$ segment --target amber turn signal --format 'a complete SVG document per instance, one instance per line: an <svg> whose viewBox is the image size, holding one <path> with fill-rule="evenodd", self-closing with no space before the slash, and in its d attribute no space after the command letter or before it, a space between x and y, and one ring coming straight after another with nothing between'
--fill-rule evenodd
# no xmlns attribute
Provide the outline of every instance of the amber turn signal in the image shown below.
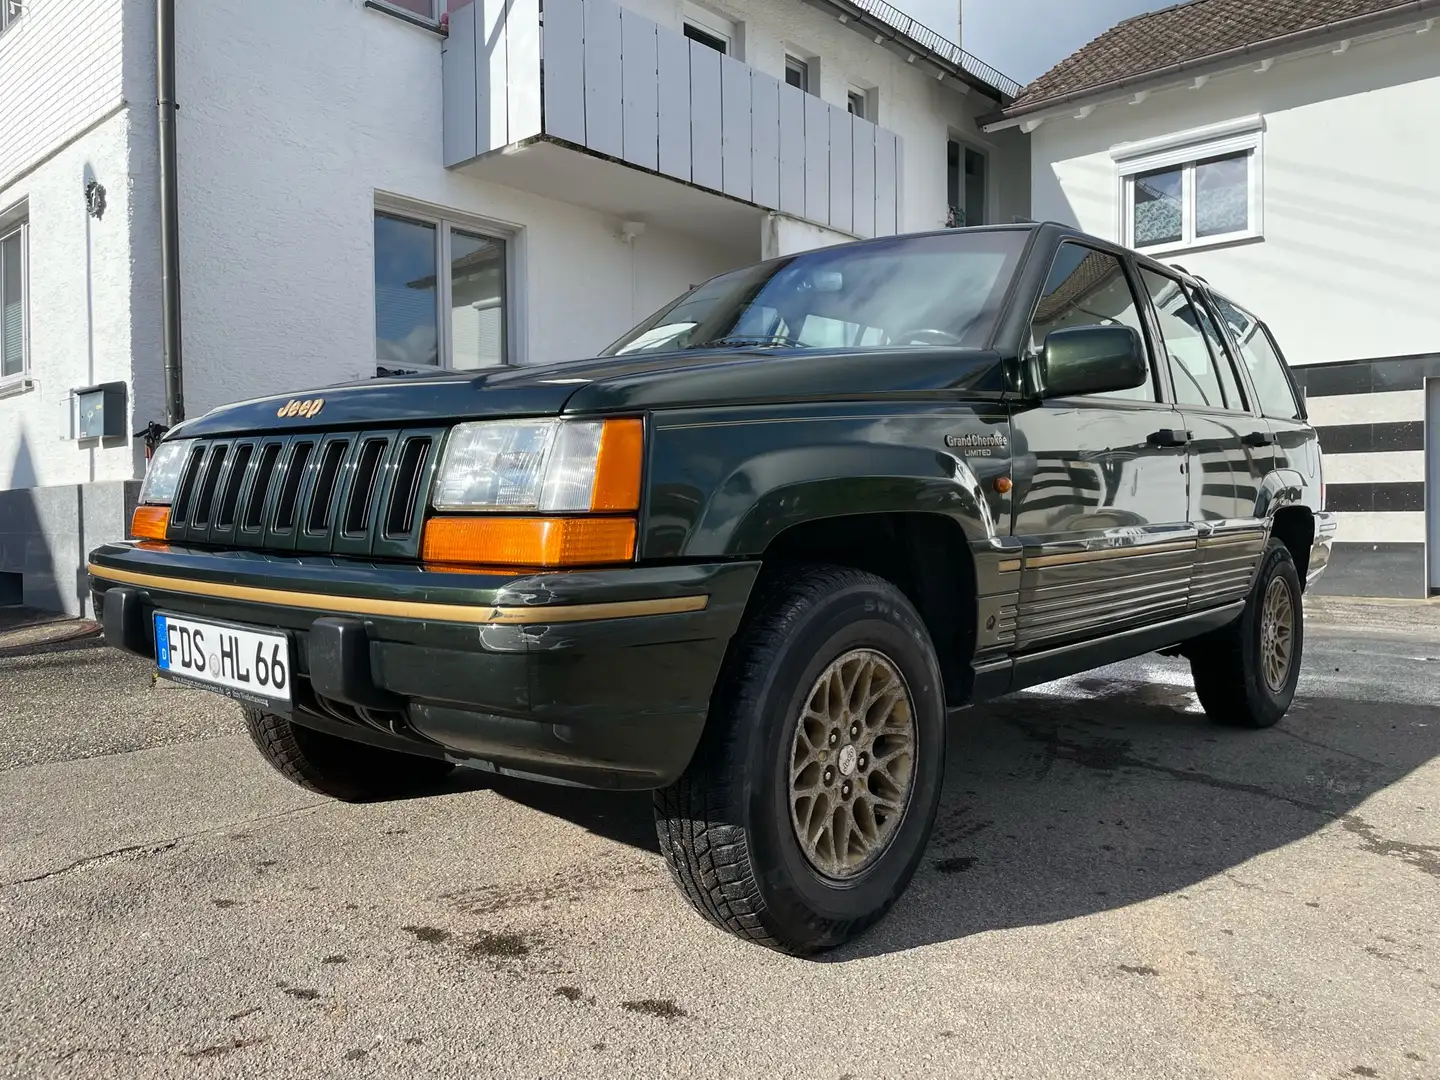
<svg viewBox="0 0 1440 1080"><path fill-rule="evenodd" d="M166 539L170 516L170 506L141 505L136 508L132 517L131 535L137 539L162 540Z"/></svg>
<svg viewBox="0 0 1440 1080"><path fill-rule="evenodd" d="M432 517L425 525L421 557L426 564L545 568L618 564L634 560L637 522L629 517L602 517L532 518L468 515Z"/></svg>
<svg viewBox="0 0 1440 1080"><path fill-rule="evenodd" d="M614 512L635 511L639 509L644 439L643 421L639 419L611 419L604 422L596 467L591 510L597 512Z"/></svg>

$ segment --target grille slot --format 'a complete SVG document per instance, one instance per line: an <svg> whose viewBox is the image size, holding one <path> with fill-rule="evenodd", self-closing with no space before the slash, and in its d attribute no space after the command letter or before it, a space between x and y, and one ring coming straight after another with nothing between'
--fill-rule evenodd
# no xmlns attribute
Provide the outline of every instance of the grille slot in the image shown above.
<svg viewBox="0 0 1440 1080"><path fill-rule="evenodd" d="M205 466L204 477L199 490L192 519L193 524L199 526L208 524L216 489L227 454L228 448L222 445L214 447Z"/></svg>
<svg viewBox="0 0 1440 1080"><path fill-rule="evenodd" d="M273 528L280 532L289 532L295 527L297 516L297 506L300 489L313 448L313 442L299 442L293 446L283 479Z"/></svg>
<svg viewBox="0 0 1440 1080"><path fill-rule="evenodd" d="M349 446L344 442L331 442L325 446L320 463L315 486L311 498L306 530L311 533L327 533L331 525L332 507L342 464Z"/></svg>
<svg viewBox="0 0 1440 1080"><path fill-rule="evenodd" d="M400 539L410 536L414 528L418 496L432 442L430 437L409 438L403 446L396 471L389 508L385 518L384 535L387 539Z"/></svg>
<svg viewBox="0 0 1440 1080"><path fill-rule="evenodd" d="M242 444L235 449L233 461L224 486L215 520L216 528L229 529L234 525L239 495L255 451L253 444Z"/></svg>
<svg viewBox="0 0 1440 1080"><path fill-rule="evenodd" d="M254 481L241 521L241 528L253 531L261 527L263 515L276 466L282 450L281 445L271 443L262 450Z"/></svg>
<svg viewBox="0 0 1440 1080"><path fill-rule="evenodd" d="M375 438L364 441L361 447L351 485L349 502L344 521L343 532L350 536L362 536L366 533L382 459L389 446L389 439Z"/></svg>
<svg viewBox="0 0 1440 1080"><path fill-rule="evenodd" d="M178 524L185 521L206 450L203 444L192 449L183 473L181 483L172 507L172 521Z"/></svg>

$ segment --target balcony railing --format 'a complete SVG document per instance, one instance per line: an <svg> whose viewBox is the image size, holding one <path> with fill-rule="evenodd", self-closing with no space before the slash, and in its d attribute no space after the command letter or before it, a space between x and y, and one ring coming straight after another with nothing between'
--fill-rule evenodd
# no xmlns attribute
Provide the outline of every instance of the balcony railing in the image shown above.
<svg viewBox="0 0 1440 1080"><path fill-rule="evenodd" d="M444 163L450 168L536 138L546 138L695 186L858 236L889 235L898 231L901 140L897 135L689 39L609 0L545 0L542 22L539 0L477 0L453 11L444 54Z"/></svg>
<svg viewBox="0 0 1440 1080"><path fill-rule="evenodd" d="M883 0L847 0L856 8L867 13L956 66L994 87L1008 98L1013 99L1019 95L1023 85L965 51L958 45Z"/></svg>

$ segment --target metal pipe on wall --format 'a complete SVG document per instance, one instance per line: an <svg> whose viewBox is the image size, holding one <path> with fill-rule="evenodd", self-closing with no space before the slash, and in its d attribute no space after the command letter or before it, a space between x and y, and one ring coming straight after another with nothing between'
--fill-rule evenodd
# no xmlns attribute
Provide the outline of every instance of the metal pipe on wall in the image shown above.
<svg viewBox="0 0 1440 1080"><path fill-rule="evenodd" d="M177 137L176 127L175 30L175 0L157 0L157 86L160 199L163 343L166 425L172 427L185 419L182 356Z"/></svg>

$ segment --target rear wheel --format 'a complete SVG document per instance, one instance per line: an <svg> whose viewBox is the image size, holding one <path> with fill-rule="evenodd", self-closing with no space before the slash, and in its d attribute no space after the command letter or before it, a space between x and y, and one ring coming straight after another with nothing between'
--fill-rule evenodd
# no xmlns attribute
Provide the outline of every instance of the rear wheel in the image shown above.
<svg viewBox="0 0 1440 1080"><path fill-rule="evenodd" d="M1189 650L1197 695L1207 714L1218 723L1236 727L1263 728L1273 726L1286 714L1293 700L1303 656L1303 614L1301 586L1292 555L1281 541L1271 540L1241 618L1227 628L1194 643Z"/></svg>
<svg viewBox="0 0 1440 1080"><path fill-rule="evenodd" d="M279 773L300 786L348 803L388 799L408 794L439 782L454 769L447 761L382 749L334 736L258 710L245 709L246 728L263 756Z"/></svg>
<svg viewBox="0 0 1440 1080"><path fill-rule="evenodd" d="M717 686L704 739L684 778L655 796L657 834L675 880L697 911L722 929L782 951L804 955L840 945L879 920L903 892L924 852L937 807L943 774L945 713L940 673L927 630L908 600L891 583L872 575L834 566L794 569L763 583L752 615L734 642Z"/></svg>

